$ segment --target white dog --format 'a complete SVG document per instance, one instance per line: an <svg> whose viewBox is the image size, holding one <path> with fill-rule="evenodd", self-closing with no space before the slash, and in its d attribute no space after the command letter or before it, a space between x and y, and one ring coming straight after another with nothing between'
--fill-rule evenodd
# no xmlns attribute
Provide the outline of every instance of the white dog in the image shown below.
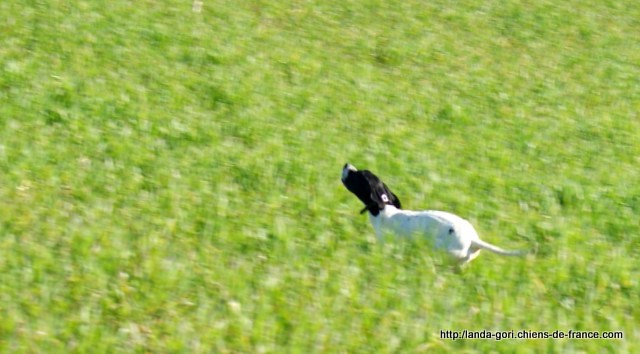
<svg viewBox="0 0 640 354"><path fill-rule="evenodd" d="M342 170L342 181L346 188L353 193L366 205L362 212L369 211L370 220L375 230L377 238L382 241L384 235L388 233L401 237L423 236L432 241L436 249L443 249L460 264L467 263L479 255L481 248L502 255L512 256L527 254L522 251L507 251L481 240L473 227L467 220L450 213L439 211L416 211L402 210L399 198L376 176L368 170L360 171L350 164L345 164Z"/></svg>

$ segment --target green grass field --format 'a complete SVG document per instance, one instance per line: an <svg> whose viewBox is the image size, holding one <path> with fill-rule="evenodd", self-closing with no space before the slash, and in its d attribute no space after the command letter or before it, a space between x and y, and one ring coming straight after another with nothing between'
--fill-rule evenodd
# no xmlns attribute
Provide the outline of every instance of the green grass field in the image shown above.
<svg viewBox="0 0 640 354"><path fill-rule="evenodd" d="M0 3L0 350L4 353L503 353L640 353L640 51L640 3L636 1L379 1L203 1L200 12L190 1L115 1L7 0ZM483 254L459 274L442 265L439 256L422 243L377 243L367 217L358 213L362 204L340 184L340 170L346 161L374 171L395 191L407 209L445 209L471 220L485 240L504 247L537 249L536 255L522 259ZM440 331L622 331L624 339L445 339Z"/></svg>

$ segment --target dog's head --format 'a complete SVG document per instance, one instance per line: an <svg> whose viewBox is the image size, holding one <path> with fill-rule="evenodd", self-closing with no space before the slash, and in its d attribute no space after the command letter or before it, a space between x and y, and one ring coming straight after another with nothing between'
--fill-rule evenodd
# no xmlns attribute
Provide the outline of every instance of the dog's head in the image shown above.
<svg viewBox="0 0 640 354"><path fill-rule="evenodd" d="M394 194L390 190L376 175L367 170L358 171L354 166L347 163L342 170L342 176L341 180L347 189L354 194L365 204L365 208L360 212L362 213L368 210L372 215L377 216L380 211L387 205L392 205L400 209L401 206L399 198Z"/></svg>

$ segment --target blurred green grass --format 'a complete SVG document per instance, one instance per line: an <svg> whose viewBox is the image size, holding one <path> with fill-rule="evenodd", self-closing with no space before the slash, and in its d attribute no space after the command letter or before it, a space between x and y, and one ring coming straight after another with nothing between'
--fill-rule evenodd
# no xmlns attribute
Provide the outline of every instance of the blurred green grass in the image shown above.
<svg viewBox="0 0 640 354"><path fill-rule="evenodd" d="M452 352L638 352L638 252L640 93L640 6L632 1L505 2L329 1L205 1L199 13L188 2L8 1L0 3L0 179L0 352ZM432 251L420 244L376 245L367 218L357 214L360 205L339 183L340 168L345 161L377 172L410 209L448 209L471 220L486 240L509 248L536 247L537 256L519 261L484 254L460 275L440 266ZM440 330L565 330L624 331L624 340L441 340Z"/></svg>

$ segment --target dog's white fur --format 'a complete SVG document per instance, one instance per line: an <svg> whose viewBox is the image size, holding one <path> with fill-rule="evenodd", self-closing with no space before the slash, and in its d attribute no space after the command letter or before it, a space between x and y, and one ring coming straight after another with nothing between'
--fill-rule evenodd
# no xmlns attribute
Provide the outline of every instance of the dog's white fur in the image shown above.
<svg viewBox="0 0 640 354"><path fill-rule="evenodd" d="M456 215L441 211L421 211L401 210L392 205L386 205L382 211L377 216L369 215L371 224L374 228L378 240L382 241L387 234L398 237L411 238L418 236L425 237L433 241L434 248L445 250L452 258L461 263L467 263L478 256L482 248L503 255L521 255L522 251L507 251L483 241L479 237L473 226L466 220Z"/></svg>
<svg viewBox="0 0 640 354"><path fill-rule="evenodd" d="M477 257L482 249L502 255L512 256L517 255L523 255L527 252L519 251L507 251L481 240L471 223L456 215L441 211L414 211L400 209L390 203L389 198L386 194L382 194L381 198L385 203L382 209L375 215L369 213L370 221L380 242L388 234L403 238L424 237L433 242L434 247L445 251L456 261L461 264L467 263ZM350 173L359 171L354 167L348 164L343 168L342 175L343 183Z"/></svg>

